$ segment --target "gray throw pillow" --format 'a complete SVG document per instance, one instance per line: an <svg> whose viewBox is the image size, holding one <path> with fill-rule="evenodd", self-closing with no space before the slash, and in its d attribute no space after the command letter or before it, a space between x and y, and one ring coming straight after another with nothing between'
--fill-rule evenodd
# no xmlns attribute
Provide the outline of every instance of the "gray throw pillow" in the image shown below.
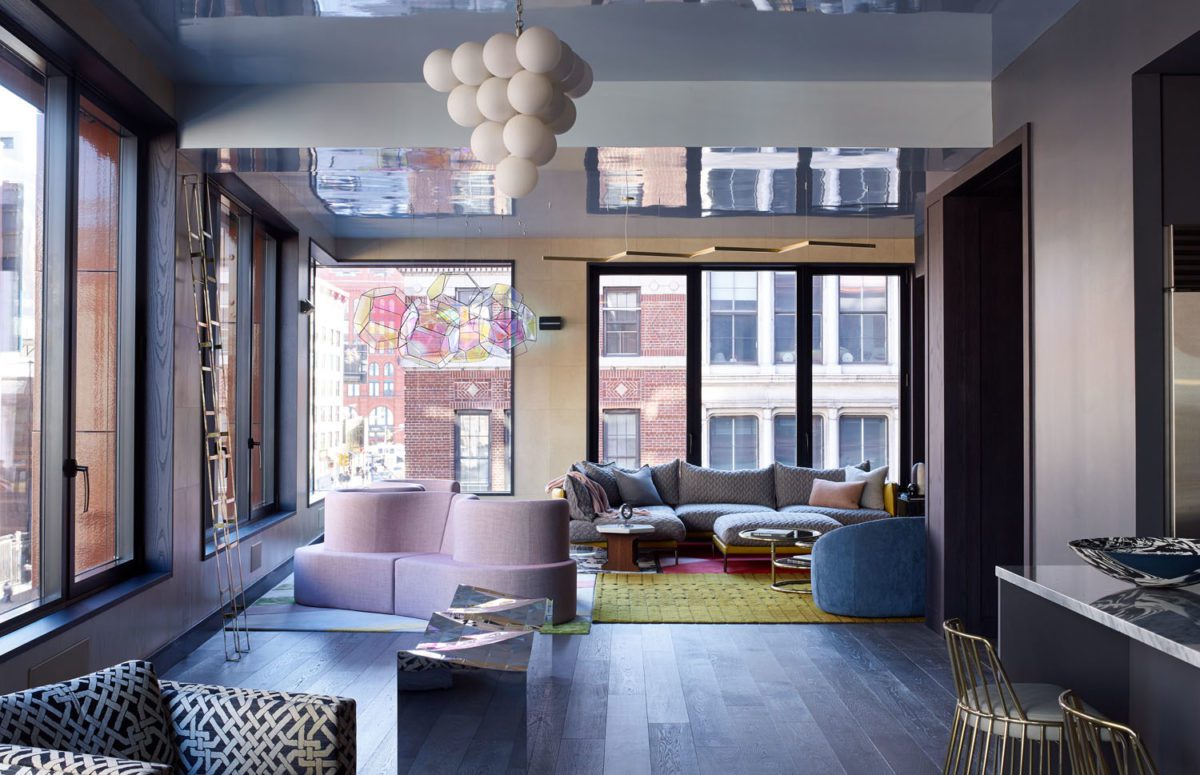
<svg viewBox="0 0 1200 775"><path fill-rule="evenodd" d="M884 488L888 472L888 466L865 472L857 467L847 467L846 472L846 482L853 482L861 481L866 483L861 496L860 502L861 508L880 510L885 509Z"/></svg>
<svg viewBox="0 0 1200 775"><path fill-rule="evenodd" d="M680 461L680 504L694 504L719 503L761 505L770 509L775 507L774 474L770 467L755 470L727 471L701 467Z"/></svg>
<svg viewBox="0 0 1200 775"><path fill-rule="evenodd" d="M846 479L846 469L817 469L798 467L776 463L774 469L775 494L778 508L796 505L808 505L814 481L818 479L843 483Z"/></svg>
<svg viewBox="0 0 1200 775"><path fill-rule="evenodd" d="M617 481L621 497L620 503L632 506L646 506L663 505L662 499L654 484L651 467L645 466L635 471L631 472L618 468L613 468L612 471Z"/></svg>
<svg viewBox="0 0 1200 775"><path fill-rule="evenodd" d="M589 461L582 461L575 466L589 478L601 485L609 501L610 506L615 507L620 504L620 494L616 478L612 473L615 467L614 463L598 464Z"/></svg>

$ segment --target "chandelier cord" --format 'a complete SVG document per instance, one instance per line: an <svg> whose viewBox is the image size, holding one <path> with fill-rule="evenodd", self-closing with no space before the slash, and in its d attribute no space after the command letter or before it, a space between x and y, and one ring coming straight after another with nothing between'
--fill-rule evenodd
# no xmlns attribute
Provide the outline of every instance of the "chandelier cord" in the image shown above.
<svg viewBox="0 0 1200 775"><path fill-rule="evenodd" d="M522 33L524 29L523 14L523 0L516 0L516 5L515 34L518 38Z"/></svg>

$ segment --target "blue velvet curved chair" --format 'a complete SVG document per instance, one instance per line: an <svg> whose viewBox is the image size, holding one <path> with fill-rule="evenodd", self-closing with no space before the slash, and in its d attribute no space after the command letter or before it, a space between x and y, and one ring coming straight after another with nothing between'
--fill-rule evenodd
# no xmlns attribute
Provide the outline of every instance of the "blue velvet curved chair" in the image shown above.
<svg viewBox="0 0 1200 775"><path fill-rule="evenodd" d="M839 528L816 540L811 554L812 588L815 605L828 613L861 617L907 617L923 615L925 602L926 556L925 517L883 519Z"/></svg>

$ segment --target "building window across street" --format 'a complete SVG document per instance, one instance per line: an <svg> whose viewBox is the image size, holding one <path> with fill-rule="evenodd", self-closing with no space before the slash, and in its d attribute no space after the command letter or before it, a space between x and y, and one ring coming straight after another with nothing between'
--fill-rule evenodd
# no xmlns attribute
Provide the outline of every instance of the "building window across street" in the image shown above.
<svg viewBox="0 0 1200 775"><path fill-rule="evenodd" d="M603 460L611 461L624 468L640 468L639 450L640 446L640 413L636 410L606 410L603 416Z"/></svg>
<svg viewBox="0 0 1200 775"><path fill-rule="evenodd" d="M710 436L709 467L724 470L742 470L758 468L758 418L753 416L722 416L709 418Z"/></svg>

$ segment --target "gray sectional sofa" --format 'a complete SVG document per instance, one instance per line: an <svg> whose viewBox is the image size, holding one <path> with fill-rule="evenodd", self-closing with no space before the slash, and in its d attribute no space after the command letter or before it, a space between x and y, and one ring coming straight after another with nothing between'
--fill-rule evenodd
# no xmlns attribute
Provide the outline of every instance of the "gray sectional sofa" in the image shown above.
<svg viewBox="0 0 1200 775"><path fill-rule="evenodd" d="M638 544L645 548L675 551L681 541L711 541L715 550L725 555L769 553L768 544L740 538L738 532L762 527L812 529L827 532L843 526L891 517L888 508L835 509L808 505L814 480L846 481L846 469L811 469L778 464L760 469L730 472L700 467L679 460L648 467L663 505L638 506L641 512L632 521L654 525L655 531ZM605 538L596 526L622 522L620 516L595 514L586 487L568 475L563 488L570 507L570 539L573 544L604 546ZM614 508L624 503L613 464L577 463L571 468L602 486L610 503ZM889 484L884 503L892 503ZM868 461L855 468L870 470Z"/></svg>

